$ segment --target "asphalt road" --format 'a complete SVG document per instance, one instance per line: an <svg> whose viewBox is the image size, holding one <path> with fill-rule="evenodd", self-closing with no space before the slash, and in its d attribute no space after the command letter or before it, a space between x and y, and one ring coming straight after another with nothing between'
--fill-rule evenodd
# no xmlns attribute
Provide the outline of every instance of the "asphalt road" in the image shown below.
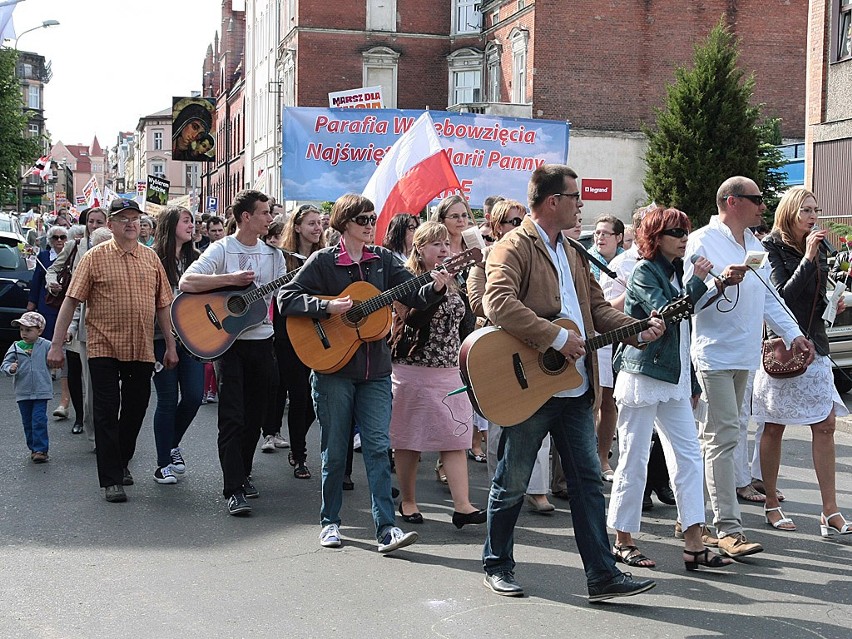
<svg viewBox="0 0 852 639"><path fill-rule="evenodd" d="M0 637L28 638L101 637L355 637L446 638L513 637L666 637L815 637L837 639L852 638L852 536L825 541L818 534L819 495L810 460L809 432L791 427L785 442L780 485L788 497L783 507L799 526L797 533L778 532L763 524L761 507L753 504L742 505L749 536L763 543L767 551L724 571L685 572L672 530L676 509L659 505L644 520L638 540L644 553L658 560L657 570L633 569L637 575L655 577L657 589L621 602L590 607L566 503L557 501L558 510L550 517L523 512L516 535L517 577L529 594L521 599L502 599L483 587L480 559L484 527L469 526L457 531L450 523L452 504L448 491L433 479L434 454L422 455L418 500L427 522L417 528L421 542L387 557L376 553L362 461L356 455L353 492L345 494L342 549L321 549L318 544L319 477L318 427L311 430L309 463L315 477L308 481L294 479L284 452L257 455L254 477L261 494L249 519L226 515L216 452L215 405L203 406L185 441L188 472L178 485L162 486L153 481L152 401L131 469L136 479L126 504L106 504L98 488L93 457L83 436L70 435L70 421L51 423L51 462L42 466L30 464L9 380L1 380L0 391ZM852 520L852 431L847 423L837 435L838 494L841 507ZM473 502L484 506L488 495L485 465L469 463Z"/></svg>

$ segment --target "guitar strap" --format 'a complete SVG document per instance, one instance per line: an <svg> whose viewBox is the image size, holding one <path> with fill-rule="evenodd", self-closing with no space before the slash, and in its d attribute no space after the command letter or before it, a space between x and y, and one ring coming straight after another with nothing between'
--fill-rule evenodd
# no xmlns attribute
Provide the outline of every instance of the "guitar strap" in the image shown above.
<svg viewBox="0 0 852 639"><path fill-rule="evenodd" d="M563 235L565 241L574 248L589 261L593 263L597 266L612 279L617 280L618 278L617 274L608 267L608 265L594 256L579 242L572 238L564 237Z"/></svg>

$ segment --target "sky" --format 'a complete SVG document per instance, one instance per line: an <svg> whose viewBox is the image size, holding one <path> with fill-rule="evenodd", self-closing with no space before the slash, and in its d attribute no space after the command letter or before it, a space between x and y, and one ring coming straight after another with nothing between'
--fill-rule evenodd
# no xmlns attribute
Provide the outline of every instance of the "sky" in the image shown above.
<svg viewBox="0 0 852 639"><path fill-rule="evenodd" d="M204 57L221 23L221 0L23 0L12 13L17 34L46 20L58 20L60 25L31 31L21 37L19 49L41 54L52 63L53 77L45 87L44 101L45 115L52 142L91 144L96 133L102 147L115 144L119 131L134 131L140 117L172 106L172 96L189 96L192 90L200 91Z"/></svg>

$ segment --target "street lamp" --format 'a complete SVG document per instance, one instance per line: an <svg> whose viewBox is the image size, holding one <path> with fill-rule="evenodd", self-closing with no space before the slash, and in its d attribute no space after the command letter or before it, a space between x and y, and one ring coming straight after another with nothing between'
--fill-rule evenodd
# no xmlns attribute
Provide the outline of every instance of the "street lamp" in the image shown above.
<svg viewBox="0 0 852 639"><path fill-rule="evenodd" d="M58 26L60 23L56 20L43 20L42 24L31 28L24 31L18 35L15 41L15 49L19 48L18 46L20 38L24 35L28 33L42 28L46 28L54 26Z"/></svg>

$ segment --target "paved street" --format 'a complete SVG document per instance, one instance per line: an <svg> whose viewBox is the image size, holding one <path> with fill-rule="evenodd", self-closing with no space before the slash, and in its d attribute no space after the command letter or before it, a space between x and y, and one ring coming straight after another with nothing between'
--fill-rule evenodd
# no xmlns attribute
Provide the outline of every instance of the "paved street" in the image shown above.
<svg viewBox="0 0 852 639"><path fill-rule="evenodd" d="M311 431L309 463L314 479L294 480L284 452L257 454L254 477L261 494L250 518L232 518L225 513L216 450L215 405L203 406L184 443L189 471L177 486L161 486L153 481L152 403L131 469L136 479L126 504L107 504L98 490L94 462L84 435L70 435L71 422L51 422L51 462L41 466L30 464L9 379L0 381L0 487L0 637L412 637L472 638L487 637L814 637L848 639L852 633L852 536L826 542L818 536L818 492L810 462L809 431L790 428L785 444L781 485L786 494L785 510L799 525L797 533L778 532L763 524L760 505L742 506L750 535L768 550L725 571L686 573L681 562L680 543L671 536L676 509L657 504L638 538L643 552L658 561L657 570L635 569L636 575L656 577L659 586L650 593L617 603L590 607L565 501L551 517L523 512L516 538L517 577L529 595L519 600L496 597L483 586L479 559L485 528L472 526L457 531L450 523L452 505L448 491L433 479L434 454L423 454L418 499L425 519L419 544L384 558L376 552L361 459L356 455L353 492L345 494L342 550L322 549L317 545L319 497L318 428ZM846 423L837 436L839 502L852 518L852 429ZM485 506L487 493L486 466L470 462L473 503Z"/></svg>

